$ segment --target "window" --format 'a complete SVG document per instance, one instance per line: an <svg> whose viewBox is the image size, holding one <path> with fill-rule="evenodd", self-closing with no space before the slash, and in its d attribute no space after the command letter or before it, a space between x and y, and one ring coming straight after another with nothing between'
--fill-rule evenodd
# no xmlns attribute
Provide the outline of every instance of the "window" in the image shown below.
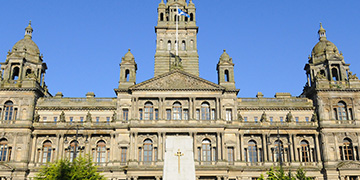
<svg viewBox="0 0 360 180"><path fill-rule="evenodd" d="M233 147L229 147L227 148L228 160L229 164L234 164L234 148Z"/></svg>
<svg viewBox="0 0 360 180"><path fill-rule="evenodd" d="M298 123L299 123L299 117L295 117L295 122Z"/></svg>
<svg viewBox="0 0 360 180"><path fill-rule="evenodd" d="M5 115L4 120L12 120L13 118L14 111L13 102L11 101L7 101L4 106L5 111Z"/></svg>
<svg viewBox="0 0 360 180"><path fill-rule="evenodd" d="M254 163L258 162L257 161L257 146L255 141L254 140L250 140L248 143L248 148L249 162Z"/></svg>
<svg viewBox="0 0 360 180"><path fill-rule="evenodd" d="M211 112L211 120L215 120L216 115L214 114L216 114L215 109L212 109Z"/></svg>
<svg viewBox="0 0 360 180"><path fill-rule="evenodd" d="M280 117L280 121L282 125L283 122L283 117Z"/></svg>
<svg viewBox="0 0 360 180"><path fill-rule="evenodd" d="M99 141L98 142L96 148L96 159L95 157L96 163L100 164L98 163L105 163L106 161L106 153L107 155L106 145L105 141L101 140Z"/></svg>
<svg viewBox="0 0 360 180"><path fill-rule="evenodd" d="M189 113L187 109L184 109L184 120L189 120Z"/></svg>
<svg viewBox="0 0 360 180"><path fill-rule="evenodd" d="M337 108L333 109L335 110L336 118L338 120L348 120L347 115L347 111L345 102L341 101L339 103L338 101Z"/></svg>
<svg viewBox="0 0 360 180"><path fill-rule="evenodd" d="M155 109L155 120L159 120L159 113L158 109Z"/></svg>
<svg viewBox="0 0 360 180"><path fill-rule="evenodd" d="M78 145L78 141L72 141L70 144L69 150L68 153L69 151L70 162L72 162L79 152L78 149L79 151Z"/></svg>
<svg viewBox="0 0 360 180"><path fill-rule="evenodd" d="M171 109L166 109L166 114L167 120L171 120Z"/></svg>
<svg viewBox="0 0 360 180"><path fill-rule="evenodd" d="M47 117L43 117L43 122L46 122L47 121Z"/></svg>
<svg viewBox="0 0 360 180"><path fill-rule="evenodd" d="M52 143L49 141L45 141L43 144L42 152L43 152L42 154L41 163L44 163L51 162L52 147Z"/></svg>
<svg viewBox="0 0 360 180"><path fill-rule="evenodd" d="M226 121L230 122L232 119L232 110L230 109L226 109Z"/></svg>
<svg viewBox="0 0 360 180"><path fill-rule="evenodd" d="M84 118L82 117L80 117L80 122L83 123Z"/></svg>
<svg viewBox="0 0 360 180"><path fill-rule="evenodd" d="M126 82L130 82L129 81L130 72L129 69L126 69L125 72L125 76Z"/></svg>
<svg viewBox="0 0 360 180"><path fill-rule="evenodd" d="M309 122L309 117L305 117L305 120L308 124Z"/></svg>
<svg viewBox="0 0 360 180"><path fill-rule="evenodd" d="M73 122L73 117L70 117L69 119L69 123L72 124Z"/></svg>
<svg viewBox="0 0 360 180"><path fill-rule="evenodd" d="M309 158L310 153L310 149L309 144L307 141L303 140L300 144L301 144L301 162L310 162L310 156Z"/></svg>
<svg viewBox="0 0 360 180"><path fill-rule="evenodd" d="M230 71L226 70L224 72L224 80L227 82L229 82L229 72Z"/></svg>
<svg viewBox="0 0 360 180"><path fill-rule="evenodd" d="M146 104L145 102L144 111L144 120L153 120L153 104L151 102L147 102Z"/></svg>
<svg viewBox="0 0 360 180"><path fill-rule="evenodd" d="M180 120L183 118L181 117L182 111L182 107L180 103L179 102L175 102L173 105L173 119L176 120Z"/></svg>
<svg viewBox="0 0 360 180"><path fill-rule="evenodd" d="M106 121L109 125L110 121L110 117L106 117Z"/></svg>
<svg viewBox="0 0 360 180"><path fill-rule="evenodd" d="M190 13L190 21L194 21L194 17L193 13Z"/></svg>
<svg viewBox="0 0 360 180"><path fill-rule="evenodd" d="M160 21L163 21L164 19L164 14L162 13L160 13Z"/></svg>
<svg viewBox="0 0 360 180"><path fill-rule="evenodd" d="M167 46L167 50L170 51L171 49L171 41L169 39Z"/></svg>
<svg viewBox="0 0 360 180"><path fill-rule="evenodd" d="M201 119L204 120L210 120L210 105L206 102L205 102L201 104Z"/></svg>
<svg viewBox="0 0 360 180"><path fill-rule="evenodd" d="M350 139L347 138L343 140L343 147L342 152L340 147L340 152L344 153L343 154L343 157L340 159L345 160L354 160L353 156L354 157L353 147L352 143Z"/></svg>
<svg viewBox="0 0 360 180"><path fill-rule="evenodd" d="M276 140L274 144L274 162L280 162L280 157L282 162L283 160L284 162L284 149L282 141L280 141Z"/></svg>
<svg viewBox="0 0 360 180"><path fill-rule="evenodd" d="M144 149L143 155L144 163L150 163L152 162L153 146L153 142L149 139L147 139L145 140L143 145Z"/></svg>
<svg viewBox="0 0 360 180"><path fill-rule="evenodd" d="M186 50L186 44L184 40L182 42L182 50Z"/></svg>
<svg viewBox="0 0 360 180"><path fill-rule="evenodd" d="M57 123L57 117L54 117L54 123Z"/></svg>
<svg viewBox="0 0 360 180"><path fill-rule="evenodd" d="M99 117L96 117L96 122L98 125L99 121Z"/></svg>
<svg viewBox="0 0 360 180"><path fill-rule="evenodd" d="M247 117L244 117L244 122L247 122Z"/></svg>
<svg viewBox="0 0 360 180"><path fill-rule="evenodd" d="M127 147L121 147L121 164L126 164L127 159L126 154L127 156Z"/></svg>
<svg viewBox="0 0 360 180"><path fill-rule="evenodd" d="M19 67L14 67L13 69L12 80L18 80L19 74Z"/></svg>
<svg viewBox="0 0 360 180"><path fill-rule="evenodd" d="M143 120L143 110L141 109L139 109L139 119L142 120Z"/></svg>
<svg viewBox="0 0 360 180"><path fill-rule="evenodd" d="M196 109L196 120L200 120L200 110L198 109Z"/></svg>
<svg viewBox="0 0 360 180"><path fill-rule="evenodd" d="M254 122L257 123L258 123L258 117L254 117Z"/></svg>
<svg viewBox="0 0 360 180"><path fill-rule="evenodd" d="M128 117L129 111L128 109L123 109L123 121L128 121Z"/></svg>
<svg viewBox="0 0 360 180"><path fill-rule="evenodd" d="M202 161L209 162L211 161L211 144L210 140L206 139L205 138L202 142Z"/></svg>
<svg viewBox="0 0 360 180"><path fill-rule="evenodd" d="M8 147L8 141L5 139L1 139L0 142L0 161L9 161L10 159L11 153L11 149L12 148Z"/></svg>
<svg viewBox="0 0 360 180"><path fill-rule="evenodd" d="M274 123L273 122L273 117L270 117L270 124Z"/></svg>

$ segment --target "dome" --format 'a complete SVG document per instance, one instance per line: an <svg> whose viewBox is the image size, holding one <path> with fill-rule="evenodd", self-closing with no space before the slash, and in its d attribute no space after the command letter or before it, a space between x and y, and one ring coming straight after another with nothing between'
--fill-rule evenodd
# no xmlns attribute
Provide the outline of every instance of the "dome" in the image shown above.
<svg viewBox="0 0 360 180"><path fill-rule="evenodd" d="M226 50L223 50L223 54L220 56L220 60L223 61L227 61L231 58L230 57L226 52Z"/></svg>
<svg viewBox="0 0 360 180"><path fill-rule="evenodd" d="M34 41L31 40L33 39L28 38L24 37L26 38L20 40L13 46L12 51L12 52L21 51L25 51L34 55L39 55L40 53L38 46L36 45Z"/></svg>
<svg viewBox="0 0 360 180"><path fill-rule="evenodd" d="M320 40L314 47L312 50L312 54L316 56L324 55L325 53L325 51L329 53L329 52L334 53L338 53L338 50L334 43L331 42L327 40Z"/></svg>

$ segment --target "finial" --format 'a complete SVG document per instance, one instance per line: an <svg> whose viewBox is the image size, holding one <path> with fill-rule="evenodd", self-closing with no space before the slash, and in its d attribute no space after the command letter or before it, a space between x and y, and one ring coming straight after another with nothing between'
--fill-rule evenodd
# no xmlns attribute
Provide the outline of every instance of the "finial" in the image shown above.
<svg viewBox="0 0 360 180"><path fill-rule="evenodd" d="M131 50L129 47L128 51L130 52Z"/></svg>
<svg viewBox="0 0 360 180"><path fill-rule="evenodd" d="M33 28L31 26L31 20L30 20L28 25L25 29L25 38L30 38L31 40L32 36Z"/></svg>
<svg viewBox="0 0 360 180"><path fill-rule="evenodd" d="M319 36L319 40L326 40L326 31L323 27L321 22L320 25L320 29L318 31Z"/></svg>
<svg viewBox="0 0 360 180"><path fill-rule="evenodd" d="M29 25L31 25L31 20L29 20Z"/></svg>
<svg viewBox="0 0 360 180"><path fill-rule="evenodd" d="M226 52L226 49L224 49L223 52Z"/></svg>

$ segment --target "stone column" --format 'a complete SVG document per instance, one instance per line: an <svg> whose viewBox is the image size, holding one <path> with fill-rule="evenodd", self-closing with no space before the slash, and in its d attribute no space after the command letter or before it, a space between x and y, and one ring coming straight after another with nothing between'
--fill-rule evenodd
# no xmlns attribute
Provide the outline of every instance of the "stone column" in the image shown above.
<svg viewBox="0 0 360 180"><path fill-rule="evenodd" d="M262 134L262 138L263 144L262 142L263 146L263 161L266 162L268 161L268 155L267 146L266 135L264 134Z"/></svg>
<svg viewBox="0 0 360 180"><path fill-rule="evenodd" d="M192 119L196 119L196 104L195 106L196 102L195 104L196 101L195 100L197 99L193 98L192 99L192 110L193 112Z"/></svg>
<svg viewBox="0 0 360 180"><path fill-rule="evenodd" d="M241 161L245 161L244 156L245 158L244 153L244 140L243 136L245 135L241 134L240 135L240 159Z"/></svg>
<svg viewBox="0 0 360 180"><path fill-rule="evenodd" d="M193 147L194 155L194 159L200 161L200 159L198 157L198 152L196 151L198 151L197 147L197 143L196 139L197 133L195 132L192 133L193 139Z"/></svg>
<svg viewBox="0 0 360 180"><path fill-rule="evenodd" d="M240 155L241 148L240 147L240 141L239 143L240 139L239 141L240 138L239 133L236 133L236 148L234 148L236 156L235 160L238 161L240 161L241 160Z"/></svg>
<svg viewBox="0 0 360 180"><path fill-rule="evenodd" d="M315 141L316 149L316 153L317 159L316 157L317 162L320 162L321 161L321 157L320 150L319 141L318 134L315 134ZM337 149L336 147L335 149Z"/></svg>
<svg viewBox="0 0 360 180"><path fill-rule="evenodd" d="M18 133L15 133L14 141L12 146L13 150L12 148L13 153L12 151L10 159L12 161L15 161L15 155L17 150L16 145L17 145L17 141ZM30 147L29 150L31 151ZM29 154L28 152L27 154Z"/></svg>
<svg viewBox="0 0 360 180"><path fill-rule="evenodd" d="M137 119L141 118L139 116L139 99L137 96L136 99L135 108L134 106L135 110L134 113L135 111L135 118Z"/></svg>
<svg viewBox="0 0 360 180"><path fill-rule="evenodd" d="M221 142L220 134L221 133L217 132L217 156L219 161L222 157L221 154L221 147L220 140Z"/></svg>
<svg viewBox="0 0 360 180"><path fill-rule="evenodd" d="M130 134L130 141L129 154L130 157L128 158L133 161L135 158L134 154L136 151L134 145L134 136L132 132Z"/></svg>
<svg viewBox="0 0 360 180"><path fill-rule="evenodd" d="M138 148L137 143L138 139L137 141L138 137L138 133L136 132L134 132L134 150L135 156L134 154L135 160L139 161L138 152Z"/></svg>
<svg viewBox="0 0 360 180"><path fill-rule="evenodd" d="M53 151L54 157L51 158L54 160L58 160L59 158L59 154L60 140L60 136L62 135L57 134L56 136L56 140L55 144L56 142L56 146L55 149L54 147L55 151L54 153Z"/></svg>
<svg viewBox="0 0 360 180"><path fill-rule="evenodd" d="M294 153L295 150L293 144L294 144L292 136L294 135L290 134L289 135L289 144L290 142L289 148L289 152L288 153L290 154L290 158L289 162L294 162L295 161L294 156L295 151Z"/></svg>
<svg viewBox="0 0 360 180"><path fill-rule="evenodd" d="M189 120L193 119L193 115L194 113L192 107L192 98L189 97L188 100L188 114L189 112L188 116Z"/></svg>
<svg viewBox="0 0 360 180"><path fill-rule="evenodd" d="M110 162L114 162L114 152L117 146L115 145L114 138L115 135L114 134L110 134L110 145L111 143L110 148ZM108 158L109 160L109 157Z"/></svg>
<svg viewBox="0 0 360 180"><path fill-rule="evenodd" d="M159 162L162 158L162 150L161 143L162 145L161 140L162 142L161 133L159 132L157 133L158 137L158 145L157 143L158 149L158 158L157 156L158 160Z"/></svg>
<svg viewBox="0 0 360 180"><path fill-rule="evenodd" d="M33 139L32 150L32 154L31 152L32 156L32 162L35 163L36 149L37 135L37 134L32 135L34 136Z"/></svg>
<svg viewBox="0 0 360 180"><path fill-rule="evenodd" d="M131 102L131 108L130 117L127 119L131 120L129 119L135 119L135 98L130 98L132 99Z"/></svg>
<svg viewBox="0 0 360 180"><path fill-rule="evenodd" d="M166 141L166 132L162 133L162 141L163 139L162 144L162 148L163 146L162 151L163 156L162 160L164 160L165 151L166 147L165 145Z"/></svg>
<svg viewBox="0 0 360 180"><path fill-rule="evenodd" d="M218 98L216 98L216 120L219 120L220 118L220 99Z"/></svg>
<svg viewBox="0 0 360 180"><path fill-rule="evenodd" d="M225 160L225 153L226 155L225 150L225 138L224 134L226 133L222 132L221 135L221 140L222 154L221 152L222 156L222 160Z"/></svg>
<svg viewBox="0 0 360 180"><path fill-rule="evenodd" d="M162 120L163 119L162 116L163 109L162 106L162 99L160 96L158 99L158 120ZM155 120L155 115L154 118Z"/></svg>

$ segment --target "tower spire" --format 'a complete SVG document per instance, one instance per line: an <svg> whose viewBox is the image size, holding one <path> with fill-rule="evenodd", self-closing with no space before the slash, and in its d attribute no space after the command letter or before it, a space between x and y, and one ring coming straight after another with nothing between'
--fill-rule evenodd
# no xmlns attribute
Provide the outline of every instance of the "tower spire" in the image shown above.
<svg viewBox="0 0 360 180"><path fill-rule="evenodd" d="M33 29L31 26L31 20L30 20L28 25L25 29L25 36L23 37L28 38L32 39L32 35Z"/></svg>
<svg viewBox="0 0 360 180"><path fill-rule="evenodd" d="M322 40L326 40L326 31L323 27L321 22L320 24L320 29L318 30L319 38L320 42Z"/></svg>

